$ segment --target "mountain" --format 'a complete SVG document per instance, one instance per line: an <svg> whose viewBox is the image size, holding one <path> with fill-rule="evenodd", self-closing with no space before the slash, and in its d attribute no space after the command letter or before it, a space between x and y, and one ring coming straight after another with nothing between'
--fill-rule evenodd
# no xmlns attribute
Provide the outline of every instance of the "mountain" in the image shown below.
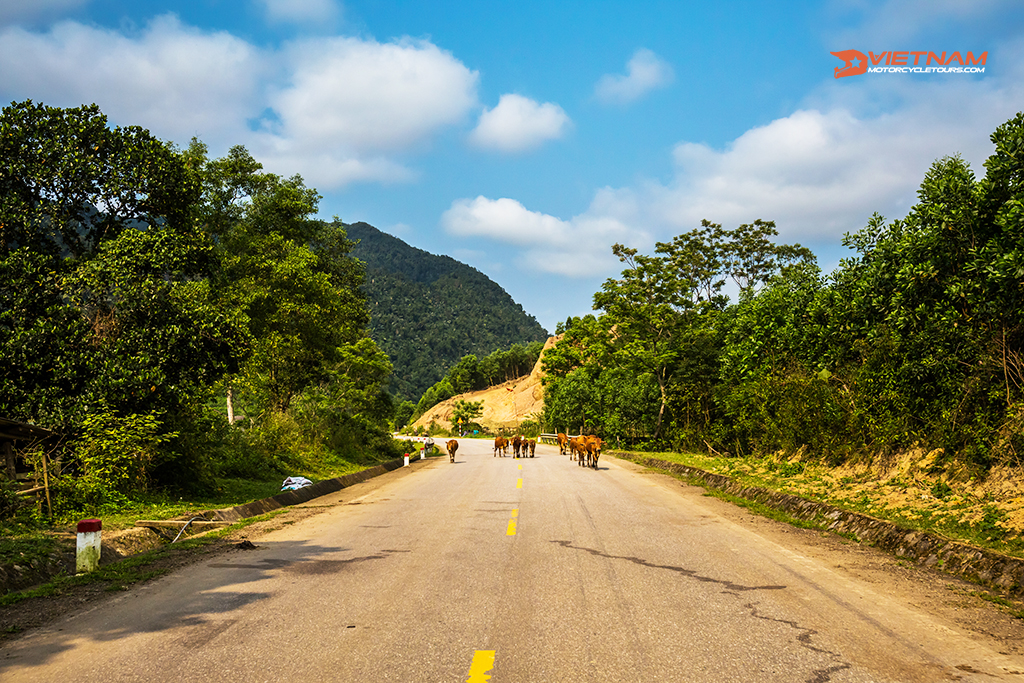
<svg viewBox="0 0 1024 683"><path fill-rule="evenodd" d="M509 349L513 344L547 340L548 334L533 316L527 314L504 289L477 270L447 256L434 255L410 245L364 222L344 225L350 239L359 241L351 253L366 265L366 280L364 286L371 314L371 336L390 357L395 369L390 389L396 397L415 401L465 355L485 356L498 349Z"/></svg>

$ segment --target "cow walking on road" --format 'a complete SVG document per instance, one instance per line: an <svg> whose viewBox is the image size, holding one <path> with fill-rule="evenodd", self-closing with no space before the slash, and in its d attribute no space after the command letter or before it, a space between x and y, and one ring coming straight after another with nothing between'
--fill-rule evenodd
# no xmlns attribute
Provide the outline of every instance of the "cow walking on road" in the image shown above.
<svg viewBox="0 0 1024 683"><path fill-rule="evenodd" d="M598 437L593 435L585 437L584 446L587 456L587 464L592 468L597 469L603 441Z"/></svg>
<svg viewBox="0 0 1024 683"><path fill-rule="evenodd" d="M450 462L453 463L455 462L455 455L458 448L458 444L457 440L453 439L446 442L446 447L450 457Z"/></svg>

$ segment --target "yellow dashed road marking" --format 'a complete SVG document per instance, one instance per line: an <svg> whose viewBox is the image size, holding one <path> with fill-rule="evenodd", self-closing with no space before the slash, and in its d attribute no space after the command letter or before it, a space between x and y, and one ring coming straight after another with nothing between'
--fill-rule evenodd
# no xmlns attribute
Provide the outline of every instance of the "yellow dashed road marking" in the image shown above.
<svg viewBox="0 0 1024 683"><path fill-rule="evenodd" d="M516 519L518 515L518 509L512 509L511 519L509 521L507 529L507 536L511 536L516 535Z"/></svg>
<svg viewBox="0 0 1024 683"><path fill-rule="evenodd" d="M521 489L523 484L523 479L521 478L520 477L517 481L517 489Z"/></svg>
<svg viewBox="0 0 1024 683"><path fill-rule="evenodd" d="M495 655L495 651L476 651L469 671L469 676L466 683L485 683L490 680L491 676L486 674L493 669Z"/></svg>

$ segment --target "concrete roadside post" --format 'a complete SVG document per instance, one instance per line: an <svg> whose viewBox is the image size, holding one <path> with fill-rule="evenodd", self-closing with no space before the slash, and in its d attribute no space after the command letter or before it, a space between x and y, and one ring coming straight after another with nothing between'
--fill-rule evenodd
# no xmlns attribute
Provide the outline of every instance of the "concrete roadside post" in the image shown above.
<svg viewBox="0 0 1024 683"><path fill-rule="evenodd" d="M101 536L102 522L98 519L88 519L77 522L76 573L80 574L95 571L98 567L101 554Z"/></svg>
<svg viewBox="0 0 1024 683"><path fill-rule="evenodd" d="M404 466L409 466L409 453L405 453L404 456Z"/></svg>

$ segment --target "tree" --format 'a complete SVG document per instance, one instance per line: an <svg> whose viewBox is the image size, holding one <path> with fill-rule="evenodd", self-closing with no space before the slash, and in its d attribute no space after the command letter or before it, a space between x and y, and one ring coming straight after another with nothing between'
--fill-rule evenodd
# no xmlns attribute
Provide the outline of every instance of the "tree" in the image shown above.
<svg viewBox="0 0 1024 683"><path fill-rule="evenodd" d="M361 266L349 256L353 243L349 241L339 220L330 223L314 218L320 196L297 176L287 179L265 172L242 146L233 147L224 159L208 161L205 146L194 140L185 157L202 176L205 202L201 220L214 239L221 270L216 289L222 306L243 321L248 334L247 344L237 349L241 369L233 379L253 413L287 409L293 398L306 388L330 381L343 358L345 348L365 338L369 317L366 303L359 290L363 275Z"/></svg>
<svg viewBox="0 0 1024 683"><path fill-rule="evenodd" d="M674 267L670 257L646 256L616 243L612 251L627 266L620 279L608 279L594 298L594 309L605 311L611 344L622 365L634 368L636 373L648 373L658 385L660 397L658 416L653 436L658 439L661 434L669 395L669 389L682 349L679 338L692 329L700 312L707 310L696 291L696 278L679 268Z"/></svg>
<svg viewBox="0 0 1024 683"><path fill-rule="evenodd" d="M743 224L734 230L723 233L727 239L725 247L725 266L730 275L739 287L742 296L769 282L773 276L796 263L804 263L813 264L816 260L812 252L798 244L791 245L775 244L771 238L779 236L774 221L765 221L758 219L751 224Z"/></svg>
<svg viewBox="0 0 1024 683"><path fill-rule="evenodd" d="M5 108L0 113L0 407L0 412L72 434L88 412L181 414L199 399L200 387L228 367L234 329L210 299L208 281L214 265L210 242L192 220L199 196L199 182L178 153L139 127L110 128L96 105L64 110L26 102Z"/></svg>
<svg viewBox="0 0 1024 683"><path fill-rule="evenodd" d="M23 248L58 259L85 256L95 251L104 240L114 238L124 230L164 225L176 230L188 230L190 213L199 197L198 181L174 150L138 126L111 128L96 104L66 110L26 101L3 108L0 118L0 246L6 252Z"/></svg>
<svg viewBox="0 0 1024 683"><path fill-rule="evenodd" d="M452 422L462 425L465 425L474 421L482 415L484 405L483 401L471 401L463 399L458 399L453 403L452 418Z"/></svg>

